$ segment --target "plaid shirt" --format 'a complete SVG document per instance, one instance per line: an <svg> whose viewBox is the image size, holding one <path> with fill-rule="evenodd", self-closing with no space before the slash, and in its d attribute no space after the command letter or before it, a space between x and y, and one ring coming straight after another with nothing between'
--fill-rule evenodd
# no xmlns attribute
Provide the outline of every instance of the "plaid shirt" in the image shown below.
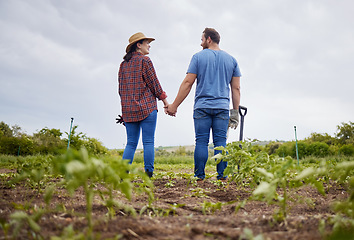
<svg viewBox="0 0 354 240"><path fill-rule="evenodd" d="M145 119L152 111L157 110L157 99L162 100L167 97L166 93L162 89L155 72L152 62L149 57L137 52L133 52L132 58L127 62L123 61L120 65L118 76L119 90L119 94L121 98L122 112L122 116L125 122L136 122Z"/></svg>

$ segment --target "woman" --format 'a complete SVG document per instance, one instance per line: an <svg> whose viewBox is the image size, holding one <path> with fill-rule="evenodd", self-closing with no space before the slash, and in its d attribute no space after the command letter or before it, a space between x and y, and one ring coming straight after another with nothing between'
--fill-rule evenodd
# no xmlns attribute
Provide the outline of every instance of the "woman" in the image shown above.
<svg viewBox="0 0 354 240"><path fill-rule="evenodd" d="M164 108L168 106L167 95L162 89L157 77L151 59L145 55L149 54L150 42L154 41L154 38L148 38L140 32L133 35L129 38L129 44L126 48L126 54L123 58L124 60L120 65L118 76L119 90L119 94L121 98L122 114L126 129L127 135L127 143L123 155L123 159L129 160L132 164L140 135L140 129L142 132L142 137L144 152L144 165L145 171L150 178L153 176L154 166L154 140L157 117L157 99L162 100L164 104Z"/></svg>

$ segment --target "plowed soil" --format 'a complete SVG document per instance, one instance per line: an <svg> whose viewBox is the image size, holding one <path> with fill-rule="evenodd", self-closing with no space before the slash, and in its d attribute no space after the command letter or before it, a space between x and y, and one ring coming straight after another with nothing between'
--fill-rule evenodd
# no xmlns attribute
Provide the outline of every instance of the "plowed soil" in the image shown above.
<svg viewBox="0 0 354 240"><path fill-rule="evenodd" d="M153 179L155 187L154 191L156 200L153 204L153 208L144 208L147 204L147 197L143 195L134 195L132 201L126 200L120 193L116 193L116 199L136 209L137 215L133 216L123 210L117 209L113 218L109 219L107 215L107 209L96 195L93 207L94 231L95 239L252 239L246 236L249 228L251 235L256 236L262 233L263 239L324 239L323 231L319 232L319 224L321 219L325 220L334 214L331 207L332 202L348 197L346 192L339 186L329 187L327 195L321 195L314 188L306 187L290 193L288 215L285 221L277 222L272 217L278 206L259 201L248 201L236 214L235 209L241 201L248 199L251 194L251 190L235 183L223 183L212 179L208 179L202 182L194 182L181 178L174 179ZM87 222L85 218L86 202L84 192L79 189L72 198L64 189L58 189L50 203L53 209L60 205L65 207L66 211L55 211L43 215L39 221L41 238L48 239L52 236L61 236L65 227L72 225L76 234L87 232ZM28 214L32 214L35 209L44 206L43 195L23 183L10 187L7 180L2 179L0 185L0 218L8 222L11 213L22 207ZM35 235L29 235L29 225L24 225L19 234L17 239L32 239ZM4 231L0 229L0 239L6 239ZM327 223L324 232L329 232L332 226ZM216 208L204 208L209 205ZM139 214L142 209L146 209L143 213ZM3 168L1 172L7 172ZM7 239L13 239L9 235Z"/></svg>

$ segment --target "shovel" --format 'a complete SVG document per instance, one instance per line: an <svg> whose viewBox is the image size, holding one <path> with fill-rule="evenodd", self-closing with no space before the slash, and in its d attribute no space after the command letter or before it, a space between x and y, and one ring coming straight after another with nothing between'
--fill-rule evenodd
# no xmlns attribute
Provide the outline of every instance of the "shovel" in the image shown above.
<svg viewBox="0 0 354 240"><path fill-rule="evenodd" d="M239 140L240 142L243 141L243 136L244 120L245 115L246 117L247 112L247 108L243 106L240 105L239 108L239 113L241 117L240 129L240 133ZM238 173L240 168L240 163L239 161L237 168L238 166ZM242 149L242 144L240 143L239 147Z"/></svg>
<svg viewBox="0 0 354 240"><path fill-rule="evenodd" d="M240 105L239 108L239 113L241 117L240 131L239 140L239 141L243 141L243 136L244 120L245 115L246 117L247 112L247 108L243 106ZM242 148L242 146L240 143L240 148Z"/></svg>

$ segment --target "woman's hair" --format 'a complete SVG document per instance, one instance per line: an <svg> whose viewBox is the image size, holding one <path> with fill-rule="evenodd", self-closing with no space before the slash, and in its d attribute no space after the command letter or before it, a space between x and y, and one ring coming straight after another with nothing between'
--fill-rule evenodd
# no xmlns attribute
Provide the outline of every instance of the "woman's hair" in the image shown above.
<svg viewBox="0 0 354 240"><path fill-rule="evenodd" d="M143 43L145 39L143 39L133 44L130 49L128 53L126 53L126 54L123 58L126 62L130 62L129 61L132 57L132 53L136 51L137 47L138 42L139 43L141 44Z"/></svg>
<svg viewBox="0 0 354 240"><path fill-rule="evenodd" d="M208 37L210 37L212 41L218 44L219 44L220 40L220 36L218 32L215 29L211 28L205 28L204 32L203 30L204 36L207 40Z"/></svg>

